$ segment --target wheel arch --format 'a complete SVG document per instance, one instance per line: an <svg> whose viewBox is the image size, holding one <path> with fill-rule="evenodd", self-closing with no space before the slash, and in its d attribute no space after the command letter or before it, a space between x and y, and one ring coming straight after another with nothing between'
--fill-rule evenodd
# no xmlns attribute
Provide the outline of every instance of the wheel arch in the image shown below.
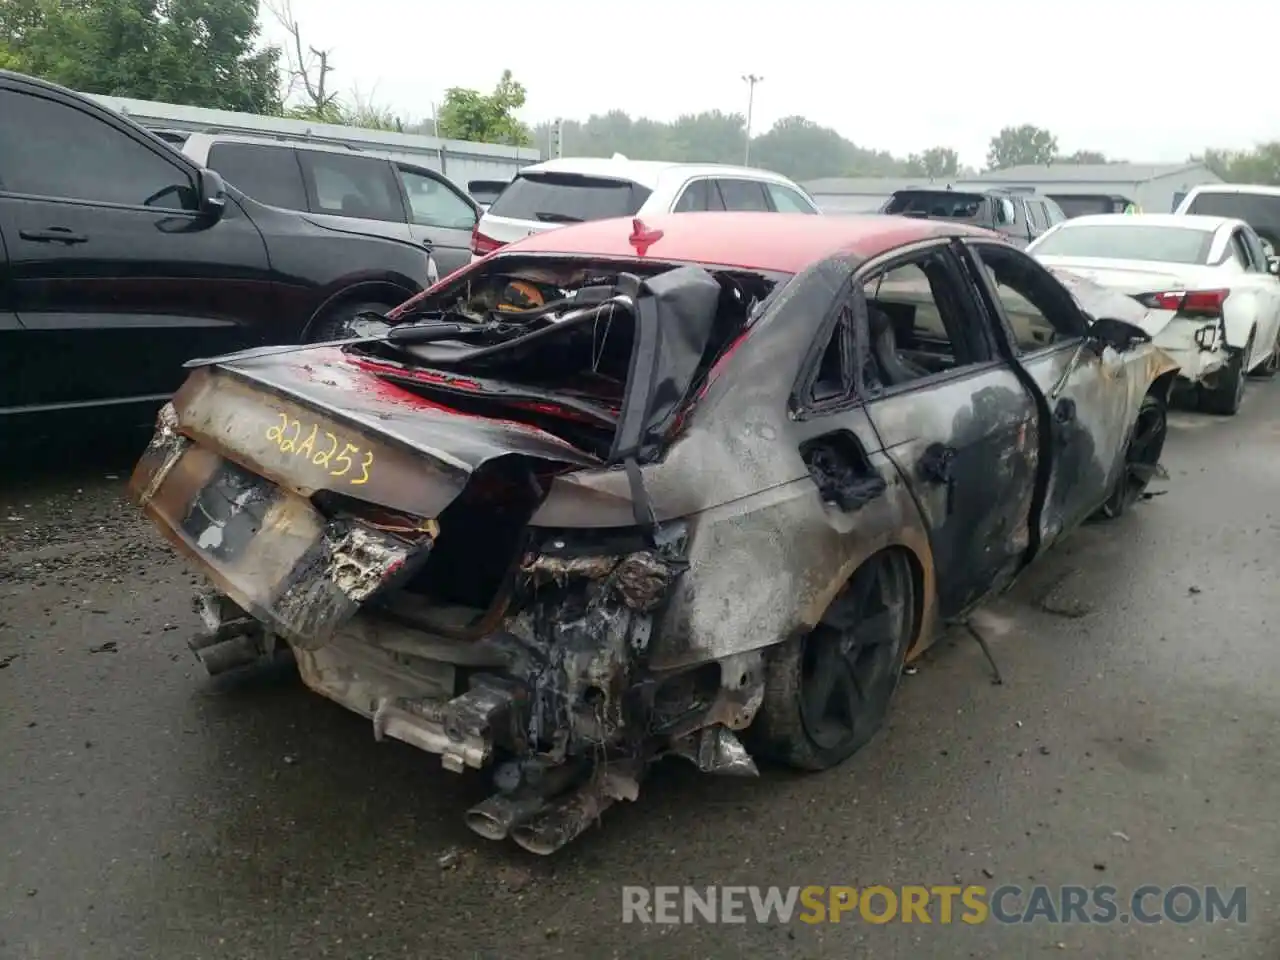
<svg viewBox="0 0 1280 960"><path fill-rule="evenodd" d="M1237 351L1245 348L1250 338L1255 337L1258 325L1256 316L1251 312L1229 309L1224 312L1223 323L1223 334L1227 346ZM1230 304L1230 297L1226 303Z"/></svg>
<svg viewBox="0 0 1280 960"><path fill-rule="evenodd" d="M867 564L892 552L905 556L912 580L913 611L910 637L905 647L905 661L909 662L930 646L936 638L936 626L934 622L936 589L932 556L926 543L912 541L916 538L904 538L884 545L862 556L844 578L834 583L831 592L818 616L823 616L859 570Z"/></svg>
<svg viewBox="0 0 1280 960"><path fill-rule="evenodd" d="M379 278L358 281L341 287L324 299L307 320L303 328L300 339L305 340L310 334L316 322L339 307L356 302L385 303L389 308L394 308L410 298L419 291L412 286L397 279Z"/></svg>
<svg viewBox="0 0 1280 960"><path fill-rule="evenodd" d="M1180 371L1176 368L1159 374L1148 387L1147 394L1157 396L1167 404L1171 396Z"/></svg>

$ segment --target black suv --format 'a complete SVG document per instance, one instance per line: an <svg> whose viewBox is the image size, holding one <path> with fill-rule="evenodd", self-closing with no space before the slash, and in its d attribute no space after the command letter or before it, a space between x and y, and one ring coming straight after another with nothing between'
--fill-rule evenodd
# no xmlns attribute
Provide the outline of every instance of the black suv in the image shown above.
<svg viewBox="0 0 1280 960"><path fill-rule="evenodd" d="M996 231L1018 246L1024 247L1050 227L1065 220L1066 216L1057 203L1047 197L1002 190L955 190L948 188L915 188L896 191L881 209L880 213L962 222Z"/></svg>
<svg viewBox="0 0 1280 960"><path fill-rule="evenodd" d="M82 421L88 413L114 412L145 419L183 380L182 362L252 346L339 337L355 314L369 309L385 311L423 289L433 268L428 251L410 243L352 234L314 223L307 215L258 204L131 121L67 89L0 70L0 414L0 434L62 411Z"/></svg>

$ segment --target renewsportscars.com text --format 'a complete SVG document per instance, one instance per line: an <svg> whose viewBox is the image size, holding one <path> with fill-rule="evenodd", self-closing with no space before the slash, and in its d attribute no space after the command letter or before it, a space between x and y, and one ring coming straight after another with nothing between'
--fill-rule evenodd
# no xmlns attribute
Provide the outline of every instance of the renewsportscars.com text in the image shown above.
<svg viewBox="0 0 1280 960"><path fill-rule="evenodd" d="M865 886L769 886L652 887L628 886L622 887L622 921L626 923L691 924L696 923L792 923L820 924L840 922L950 924L1129 924L1247 922L1247 890L1243 887L1176 885L1166 887L1149 883L1124 894L1110 885L1017 886L1007 885L996 887L945 885Z"/></svg>

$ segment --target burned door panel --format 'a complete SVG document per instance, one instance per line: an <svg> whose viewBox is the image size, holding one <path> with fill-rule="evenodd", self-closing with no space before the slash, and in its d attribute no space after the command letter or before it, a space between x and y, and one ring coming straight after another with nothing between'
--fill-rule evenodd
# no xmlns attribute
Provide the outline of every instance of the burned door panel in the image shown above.
<svg viewBox="0 0 1280 960"><path fill-rule="evenodd" d="M655 632L649 655L654 669L668 670L759 649L811 630L854 571L875 553L890 547L906 548L921 565L926 609L921 623L932 624L933 573L928 536L910 488L893 461L872 438L861 468L882 479L874 496L847 500L838 484L825 491L812 475L704 510L691 518L687 573L677 582L673 598ZM844 430L818 429L817 419L796 429L810 428L814 442L841 436L844 442L832 446L839 456L850 452L849 438L876 435L862 407L838 415ZM791 438L790 442L806 449L811 444Z"/></svg>
<svg viewBox="0 0 1280 960"><path fill-rule="evenodd" d="M1131 394L1131 375L1124 358L1108 347L1101 357L1076 342L1024 358L1023 365L1045 396L1050 411L1048 452L1051 466L1040 523L1042 549L1087 518L1104 501L1121 467L1125 439L1137 409Z"/></svg>
<svg viewBox="0 0 1280 960"><path fill-rule="evenodd" d="M1090 516L1105 500L1121 469L1126 440L1150 380L1146 375L1145 351L1119 353L1108 346L1100 353L1086 340L1091 319L1085 305L1096 315L1128 309L1137 313L1116 318L1136 322L1144 311L1124 298L1118 304L1114 295L1091 300L1087 282L1074 278L1070 290L1048 270L1021 252L985 242L967 243L974 280L1023 368L1040 393L1046 433L1047 484L1038 521L1040 550Z"/></svg>
<svg viewBox="0 0 1280 960"><path fill-rule="evenodd" d="M914 494L929 531L938 588L939 613L945 618L959 613L990 591L1007 583L1020 570L1029 542L1029 523L1038 462L1039 434L1038 414L1032 397L1008 365L990 364L953 380L871 402L870 415L889 456Z"/></svg>
<svg viewBox="0 0 1280 960"><path fill-rule="evenodd" d="M994 357L989 325L959 262L947 246L920 251L872 272L857 283L856 301L865 314L865 326L858 326L859 342L866 344L866 363L860 368L860 387L882 446L914 494L929 534L937 580L939 614L952 617L1013 578L1026 560L1039 459L1039 421L1036 400L1011 363Z"/></svg>

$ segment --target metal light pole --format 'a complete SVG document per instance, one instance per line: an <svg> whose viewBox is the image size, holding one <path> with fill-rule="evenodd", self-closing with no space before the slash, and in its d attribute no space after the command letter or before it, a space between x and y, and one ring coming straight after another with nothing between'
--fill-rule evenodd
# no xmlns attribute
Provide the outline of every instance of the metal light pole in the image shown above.
<svg viewBox="0 0 1280 960"><path fill-rule="evenodd" d="M752 74L742 76L743 81L747 83L749 88L748 103L746 122L744 156L744 166L749 166L751 138L751 131L754 97L754 89L757 83L762 82L764 77Z"/></svg>

